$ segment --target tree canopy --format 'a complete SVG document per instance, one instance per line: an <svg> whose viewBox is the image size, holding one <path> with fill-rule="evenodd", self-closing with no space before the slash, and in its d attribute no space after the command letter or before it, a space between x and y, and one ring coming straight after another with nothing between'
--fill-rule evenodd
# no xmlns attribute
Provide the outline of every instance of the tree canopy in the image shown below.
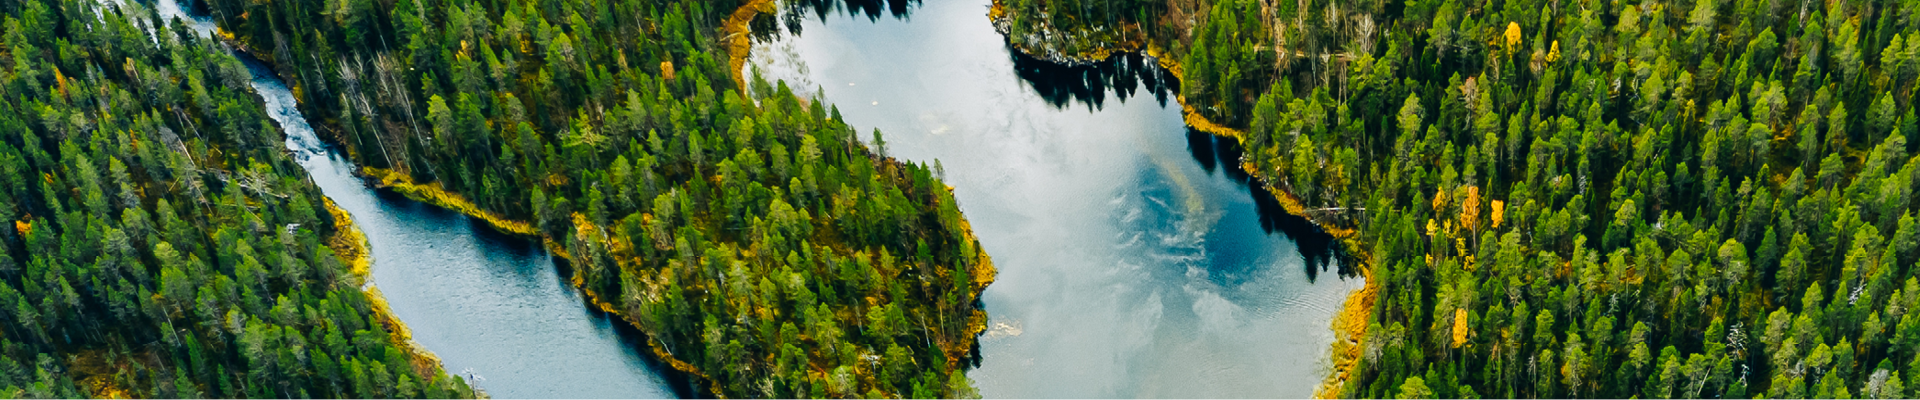
<svg viewBox="0 0 1920 400"><path fill-rule="evenodd" d="M1149 43L1167 50L1181 72L1183 101L1198 117L1231 127L1247 150L1241 161L1267 184L1304 205L1322 225L1358 229L1347 247L1374 287L1358 361L1335 394L1351 397L1915 397L1902 379L1920 372L1920 323L1910 310L1920 305L1920 226L1915 223L1920 144L1907 139L1920 131L1914 108L1920 29L1914 1L1775 2L1734 0L1647 2L1448 0L1378 2L1167 1ZM1052 6L1048 19L1091 19L1099 15Z"/></svg>
<svg viewBox="0 0 1920 400"><path fill-rule="evenodd" d="M164 21L142 5L84 0L0 0L0 97L0 237L0 397L349 397L434 398L475 396L464 383L390 333L392 322L369 299L344 250L340 216L281 145L285 139L250 88L247 68L224 46L196 34L179 21Z"/></svg>

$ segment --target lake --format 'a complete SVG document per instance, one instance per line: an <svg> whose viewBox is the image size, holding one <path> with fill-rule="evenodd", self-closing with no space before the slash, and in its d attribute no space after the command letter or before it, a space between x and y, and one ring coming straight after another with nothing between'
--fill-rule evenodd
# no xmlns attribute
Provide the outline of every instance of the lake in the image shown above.
<svg viewBox="0 0 1920 400"><path fill-rule="evenodd" d="M786 81L805 96L820 95L866 136L873 127L883 131L889 154L904 160L939 164L982 244L1000 271L982 297L991 321L981 340L979 366L969 373L985 397L1307 397L1326 374L1332 333L1328 323L1349 292L1362 287L1361 277L1339 275L1330 238L1301 219L1288 215L1238 169L1239 148L1231 141L1188 130L1172 97L1174 82L1148 60L1128 55L1090 66L1064 67L1014 54L986 17L990 0L918 2L812 1L789 4L759 27L748 73Z"/></svg>

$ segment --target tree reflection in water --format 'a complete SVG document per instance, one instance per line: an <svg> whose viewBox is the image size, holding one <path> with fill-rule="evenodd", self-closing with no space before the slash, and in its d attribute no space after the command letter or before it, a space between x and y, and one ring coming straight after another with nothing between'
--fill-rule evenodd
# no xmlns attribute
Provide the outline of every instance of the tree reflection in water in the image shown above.
<svg viewBox="0 0 1920 400"><path fill-rule="evenodd" d="M1099 62L1081 65L1064 65L1033 57L1015 49L1009 43L1008 52L1016 73L1025 83L1050 104L1057 108L1065 108L1072 102L1078 102L1093 110L1102 108L1109 92L1122 102L1143 92L1151 93L1160 106L1168 106L1170 94L1177 89L1177 82L1155 63L1136 53L1119 53Z"/></svg>
<svg viewBox="0 0 1920 400"><path fill-rule="evenodd" d="M854 16L864 16L870 21L877 21L884 15L903 20L909 19L913 9L919 8L922 0L788 0L778 2L786 8L776 15L764 13L756 15L750 23L750 31L755 42L764 43L772 41L782 34L800 35L803 28L802 19L810 15L824 22L830 16L842 13Z"/></svg>
<svg viewBox="0 0 1920 400"><path fill-rule="evenodd" d="M1254 201L1259 216L1261 229L1268 234L1279 232L1294 241L1297 249L1305 261L1304 271L1310 282L1316 282L1319 273L1337 267L1337 273L1343 277L1355 276L1359 271L1352 268L1355 264L1340 247L1336 239L1309 219L1288 213L1271 192L1254 180L1240 165L1243 149L1236 141L1188 128L1186 132L1189 150L1194 159L1209 173L1221 167L1225 176L1248 190Z"/></svg>
<svg viewBox="0 0 1920 400"><path fill-rule="evenodd" d="M844 11L850 15L865 16L871 21L877 20L884 14L902 20L908 19L913 9L920 7L921 0L792 0L785 2L789 11L801 11L810 12L823 21L835 11ZM789 12L790 18L796 18L803 12ZM797 26L797 21L789 25L791 31L798 32L793 26Z"/></svg>

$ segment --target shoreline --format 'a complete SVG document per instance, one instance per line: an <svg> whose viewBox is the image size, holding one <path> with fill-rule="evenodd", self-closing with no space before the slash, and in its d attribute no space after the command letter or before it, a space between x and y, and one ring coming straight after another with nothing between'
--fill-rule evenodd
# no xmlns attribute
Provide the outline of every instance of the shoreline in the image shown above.
<svg viewBox="0 0 1920 400"><path fill-rule="evenodd" d="M730 73L737 87L741 89L740 95L746 96L745 90L747 86L742 71L751 52L752 43L751 36L751 21L760 13L768 13L773 12L773 0L750 0L731 13L723 23L721 29L722 39L727 41Z"/></svg>
<svg viewBox="0 0 1920 400"><path fill-rule="evenodd" d="M1000 0L993 0L989 9L988 17L995 30L1003 36L1011 47L1031 57L1057 64L1068 66L1079 66L1092 64L1105 60L1118 53L1137 52L1146 44L1145 35L1137 24L1122 25L1118 31L1120 35L1127 38L1116 46L1103 45L1095 46L1094 49L1066 54L1054 49L1048 49L1043 53L1025 44L1014 41L1011 36L1011 22L1007 19L1008 13Z"/></svg>
<svg viewBox="0 0 1920 400"><path fill-rule="evenodd" d="M542 235L527 222L509 219L480 209L464 196L444 191L438 183L418 184L404 174L371 167L361 167L355 172L374 182L378 188L390 189L413 200L452 211L485 222L488 226L507 234L529 239L538 239L542 247L555 257L572 264L574 259L559 243ZM656 337L655 333L649 331L626 313L604 301L599 294L586 287L576 269L566 279L573 288L581 293L583 300L595 310L616 316L622 321L645 335L652 355L675 370L711 383L712 379L697 367L672 355ZM573 216L576 222L582 221L583 215L574 212ZM717 386L709 384L708 388L718 397ZM582 229L577 223L574 229Z"/></svg>
<svg viewBox="0 0 1920 400"><path fill-rule="evenodd" d="M401 347L417 371L444 370L444 364L439 357L412 338L410 328L394 314L380 290L372 281L371 269L372 258L366 237L359 229L348 212L338 207L331 197L323 197L327 211L332 214L335 234L326 239L326 245L334 251L335 256L348 264L351 276L359 280L360 286L367 297L375 316L388 330L390 339ZM482 389L472 388L477 398L490 398Z"/></svg>
<svg viewBox="0 0 1920 400"><path fill-rule="evenodd" d="M626 312L603 300L599 293L587 287L583 278L577 267L571 254L559 243L544 236L540 236L541 245L553 255L567 262L570 274L567 278L568 283L581 293L583 300L596 310L616 317L645 335L647 340L648 348L654 356L675 370L696 377L709 383L706 388L716 397L723 397L717 385L713 385L714 380L698 367L674 356L656 336L634 318ZM584 214L576 212L570 215L572 228L577 232L597 232L598 228L588 221ZM627 257L614 256L616 268L627 269L627 263L621 261ZM617 254L619 248L617 243L608 243L609 255Z"/></svg>
<svg viewBox="0 0 1920 400"><path fill-rule="evenodd" d="M445 370L443 361L434 353L413 339L410 328L394 314L384 296L373 282L371 269L373 261L368 240L353 219L350 213L339 207L333 199L323 193L322 198L326 211L330 214L335 233L324 239L325 245L333 251L335 257L346 264L349 276L357 280L356 284L367 297L374 315L387 329L390 340L400 346L416 371ZM237 52L252 56L278 75L279 71L270 54L257 52L230 32L216 26L212 35L214 39L230 46ZM282 77L275 76L287 84L289 92L298 100L301 88ZM484 390L468 385L477 398L491 398ZM277 121L272 121L275 127L284 131L284 127Z"/></svg>
<svg viewBox="0 0 1920 400"><path fill-rule="evenodd" d="M540 234L530 223L506 218L480 209L464 196L444 191L437 182L426 184L416 183L404 174L371 167L360 167L356 173L375 182L376 187L393 190L413 200L433 206L445 209L485 222L488 226L507 234L529 239L538 239L542 247L554 256L572 264L573 257L557 242ZM570 285L582 294L582 299L595 310L615 316L645 336L653 356L678 372L697 377L711 383L711 378L692 364L674 357L655 336L636 321L604 300L597 293L587 288L576 270L567 279ZM575 221L582 221L585 215L574 213ZM376 304L385 307L384 298Z"/></svg>
<svg viewBox="0 0 1920 400"><path fill-rule="evenodd" d="M375 182L375 188L390 189L416 201L451 210L487 223L491 227L506 233L528 236L538 236L539 232L531 223L511 219L483 209L461 195L445 191L439 182L421 184L413 181L407 174L374 167L360 167L355 173Z"/></svg>
<svg viewBox="0 0 1920 400"><path fill-rule="evenodd" d="M1313 390L1312 398L1336 398L1340 396L1361 355L1367 322L1371 317L1372 306L1377 300L1378 287L1369 269L1362 265L1357 268L1364 280L1364 287L1348 294L1335 317L1328 323L1336 338L1330 346L1330 369L1327 376ZM1177 81L1183 78L1182 69L1177 60L1167 56L1166 51L1150 43L1143 46L1137 41L1131 40L1116 46L1103 46L1090 53L1109 56L1116 53L1139 52L1152 59ZM1188 127L1217 136L1231 138L1244 145L1245 132L1211 121L1186 102L1183 95L1175 93L1176 102L1181 106L1183 119ZM1366 250L1366 243L1358 239L1358 228L1342 228L1308 217L1311 222L1337 239L1353 258L1369 265L1376 262ZM1261 182L1290 215L1306 216L1304 205L1293 195L1284 189L1267 183L1262 171L1249 168L1243 164L1242 169ZM988 17L999 27L1005 12L1000 0L993 0ZM1022 44L1012 42L1009 38L1012 49L1037 58L1043 57ZM1052 56L1042 60L1054 61Z"/></svg>

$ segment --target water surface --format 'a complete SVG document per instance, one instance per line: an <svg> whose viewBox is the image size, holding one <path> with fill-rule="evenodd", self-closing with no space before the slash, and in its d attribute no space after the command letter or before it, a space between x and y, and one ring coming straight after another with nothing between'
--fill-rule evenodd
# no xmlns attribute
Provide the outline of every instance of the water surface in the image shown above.
<svg viewBox="0 0 1920 400"><path fill-rule="evenodd" d="M264 98L266 110L287 134L286 144L324 193L350 213L371 244L373 283L383 292L394 313L411 328L414 339L441 358L447 371L473 377L469 382L497 398L667 398L686 392L683 385L670 385L661 366L639 352L646 340L624 323L589 309L575 288L561 278L553 257L530 240L503 235L463 215L370 188L351 172L357 168L336 149L323 143L305 120L283 82L259 62L242 54L253 75L252 88ZM165 18L183 17L204 35L214 27L207 18L190 18L174 0L160 0L156 8Z"/></svg>
<svg viewBox="0 0 1920 400"><path fill-rule="evenodd" d="M1325 374L1332 334L1328 323L1348 292L1362 286L1360 279L1325 273L1328 238L1278 209L1269 195L1247 185L1234 145L1186 129L1168 91L1170 83L1148 60L1123 58L1095 66L1066 68L1014 55L985 16L990 0L865 3L850 8L823 0L792 8L760 28L788 31L757 43L749 68L812 94L817 90L866 136L873 127L884 131L890 155L929 164L939 160L966 216L1000 272L982 296L990 318L978 368L969 374L987 397L1306 397Z"/></svg>

